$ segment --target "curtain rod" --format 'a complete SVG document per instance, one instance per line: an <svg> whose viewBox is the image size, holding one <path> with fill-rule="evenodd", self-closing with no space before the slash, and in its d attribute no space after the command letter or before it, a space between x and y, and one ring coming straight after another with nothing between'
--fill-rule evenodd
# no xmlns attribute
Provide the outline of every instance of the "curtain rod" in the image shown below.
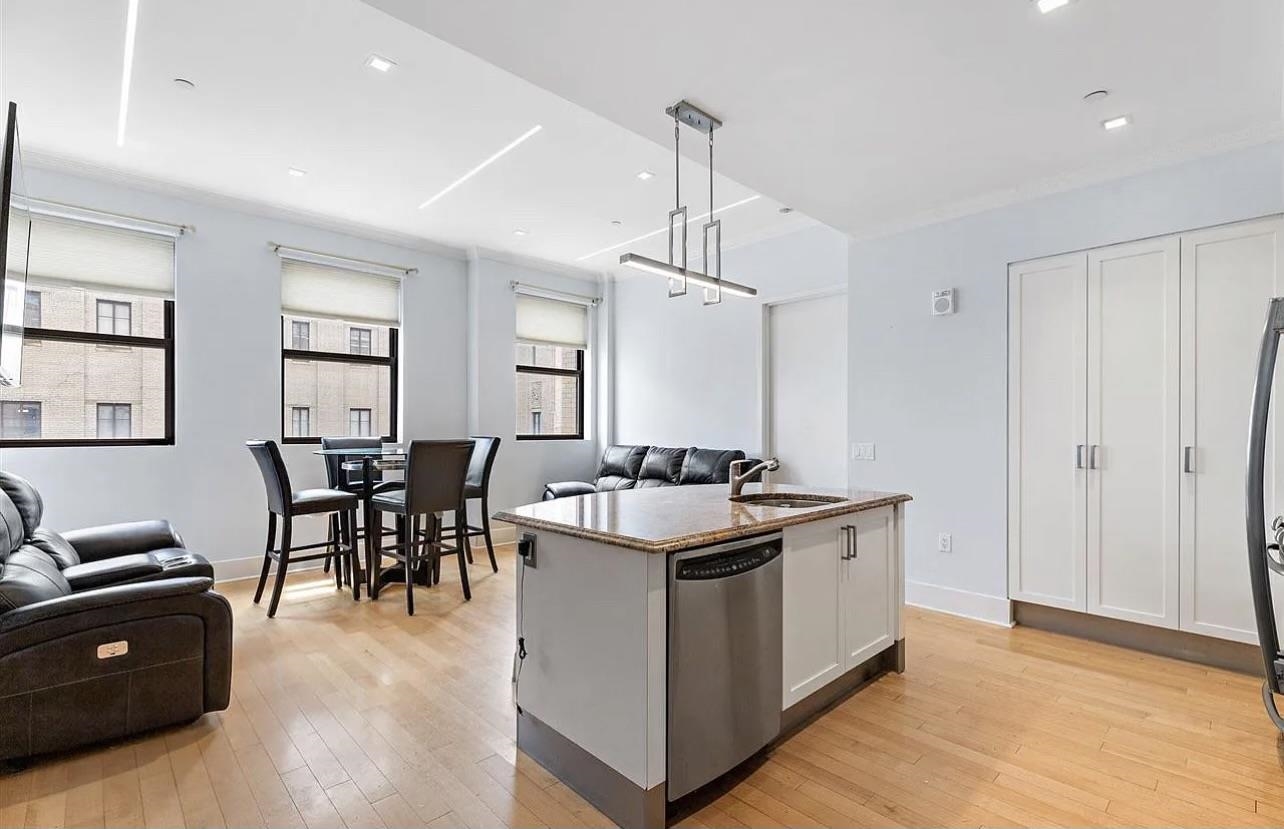
<svg viewBox="0 0 1284 829"><path fill-rule="evenodd" d="M323 265L358 270L377 275L394 277L419 273L417 268L337 255L289 246L269 241L268 246L276 253L283 258Z"/></svg>
<svg viewBox="0 0 1284 829"><path fill-rule="evenodd" d="M565 301L577 304L597 306L602 298L559 291L514 280L509 282L513 292L545 298Z"/></svg>
<svg viewBox="0 0 1284 829"><path fill-rule="evenodd" d="M173 237L177 237L187 233L196 233L195 225L179 224L125 214L115 213L58 202L27 197L23 200L32 214L43 217L55 218L114 227L121 229Z"/></svg>

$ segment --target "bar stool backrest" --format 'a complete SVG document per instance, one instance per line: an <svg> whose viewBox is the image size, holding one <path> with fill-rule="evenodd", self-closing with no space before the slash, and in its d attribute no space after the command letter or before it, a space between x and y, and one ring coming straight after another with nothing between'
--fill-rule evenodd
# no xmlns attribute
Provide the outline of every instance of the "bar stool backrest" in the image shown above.
<svg viewBox="0 0 1284 829"><path fill-rule="evenodd" d="M347 490L360 483L360 473L344 470L342 466L345 461L359 459L354 457L323 455L326 466L327 486L332 489ZM378 437L321 437L321 449L381 449L383 440ZM372 482L382 482L382 472L376 468L372 473Z"/></svg>
<svg viewBox="0 0 1284 829"><path fill-rule="evenodd" d="M406 485L405 498L407 514L417 515L463 509L465 480L474 444L472 440L411 441L405 476Z"/></svg>
<svg viewBox="0 0 1284 829"><path fill-rule="evenodd" d="M488 488L489 479L501 440L499 437L485 436L472 436L475 445L471 456L466 479L466 487L470 490L483 491Z"/></svg>
<svg viewBox="0 0 1284 829"><path fill-rule="evenodd" d="M269 511L281 515L286 515L292 500L292 491L288 474L276 442L272 440L251 440L246 443L259 467L265 486Z"/></svg>

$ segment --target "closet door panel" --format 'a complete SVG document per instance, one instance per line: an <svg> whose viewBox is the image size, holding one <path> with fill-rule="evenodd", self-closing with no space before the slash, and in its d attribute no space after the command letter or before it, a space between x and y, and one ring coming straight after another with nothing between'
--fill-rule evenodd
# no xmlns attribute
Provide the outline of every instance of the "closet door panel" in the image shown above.
<svg viewBox="0 0 1284 829"><path fill-rule="evenodd" d="M1076 467L1078 448L1086 443L1086 254L1077 254L1011 265L1009 269L1009 596L1014 599L1075 610L1085 610L1085 471Z"/></svg>
<svg viewBox="0 0 1284 829"><path fill-rule="evenodd" d="M1182 236L1182 299L1183 355L1182 445L1189 448L1190 462L1181 474L1182 533L1181 546L1181 628L1187 631L1257 644L1244 535L1244 489L1248 414L1253 386L1253 371L1268 299L1284 293L1280 275L1284 222L1274 218L1208 229ZM1279 492L1280 463L1270 463L1267 486L1268 518L1274 492ZM1284 398L1284 370L1277 370L1273 408L1277 414ZM1274 458L1278 440L1273 438L1269 457ZM1281 609L1281 595L1276 590L1276 607Z"/></svg>
<svg viewBox="0 0 1284 829"><path fill-rule="evenodd" d="M1088 435L1087 610L1100 615L1175 628L1178 624L1178 518L1180 378L1180 248L1176 236L1110 247L1088 254Z"/></svg>

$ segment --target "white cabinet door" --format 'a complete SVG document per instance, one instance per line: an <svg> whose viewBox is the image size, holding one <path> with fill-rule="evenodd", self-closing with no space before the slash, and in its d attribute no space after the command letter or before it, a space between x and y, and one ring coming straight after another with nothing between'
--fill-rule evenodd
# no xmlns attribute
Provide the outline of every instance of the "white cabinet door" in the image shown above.
<svg viewBox="0 0 1284 829"><path fill-rule="evenodd" d="M1008 541L1010 598L1074 610L1086 610L1085 583L1086 471L1078 467L1086 454L1086 255L1082 253L1011 265L1009 272L1009 522Z"/></svg>
<svg viewBox="0 0 1284 829"><path fill-rule="evenodd" d="M1280 263L1284 260L1284 223L1277 218L1229 225L1182 236L1183 385L1181 444L1190 457L1181 474L1181 629L1255 644L1257 640L1244 537L1244 482L1246 470L1247 419L1254 382L1253 370L1269 297L1281 295ZM1281 464L1268 465L1267 500L1272 503ZM1284 381L1277 373L1274 410L1278 413Z"/></svg>
<svg viewBox="0 0 1284 829"><path fill-rule="evenodd" d="M847 523L854 535L849 553L842 563L843 571L841 575L844 657L844 670L850 670L892 645L895 638L897 608L895 602L897 587L895 571L897 532L893 508L887 507L855 514Z"/></svg>
<svg viewBox="0 0 1284 829"><path fill-rule="evenodd" d="M842 642L841 577L840 558L846 547L844 525L851 523L845 516L784 528L783 533L784 558L783 571L783 707L787 708L840 676L844 671L844 650Z"/></svg>
<svg viewBox="0 0 1284 829"><path fill-rule="evenodd" d="M1174 628L1178 625L1178 495L1180 460L1180 246L1176 236L1120 245L1088 253L1088 438L1087 611L1100 615Z"/></svg>

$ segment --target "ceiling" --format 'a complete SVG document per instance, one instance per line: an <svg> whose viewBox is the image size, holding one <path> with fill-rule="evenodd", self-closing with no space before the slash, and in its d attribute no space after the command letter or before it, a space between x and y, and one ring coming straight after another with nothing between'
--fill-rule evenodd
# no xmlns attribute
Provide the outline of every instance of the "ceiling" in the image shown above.
<svg viewBox="0 0 1284 829"><path fill-rule="evenodd" d="M664 227L673 198L673 151L356 0L141 0L125 144L116 144L127 0L0 0L0 100L17 100L27 163L100 171L301 212L316 217L462 248L480 247L599 271L614 264L623 248L587 255ZM813 223L800 213L781 215L779 202L758 198L727 213L725 242L733 244ZM537 124L542 131L424 210L422 203ZM682 190L694 216L707 209L707 168L684 160ZM720 175L715 186L718 205L732 204L757 194ZM665 241L658 233L627 248L660 257ZM397 62L386 75L364 66L372 52ZM645 183L635 176L644 168L657 174ZM193 81L195 89L173 83L178 76ZM300 178L287 174L291 166L308 172Z"/></svg>
<svg viewBox="0 0 1284 829"><path fill-rule="evenodd" d="M1044 16L1031 0L708 0L649 0L645 5L587 0L365 0L399 17L652 140L664 142L672 127L661 113L666 105L685 97L723 119L718 168L741 182L856 236L869 235L1280 136L1281 0L1079 0ZM1123 112L1134 117L1131 127L1107 133L1100 122ZM1101 87L1112 92L1104 102L1085 103L1081 97Z"/></svg>

